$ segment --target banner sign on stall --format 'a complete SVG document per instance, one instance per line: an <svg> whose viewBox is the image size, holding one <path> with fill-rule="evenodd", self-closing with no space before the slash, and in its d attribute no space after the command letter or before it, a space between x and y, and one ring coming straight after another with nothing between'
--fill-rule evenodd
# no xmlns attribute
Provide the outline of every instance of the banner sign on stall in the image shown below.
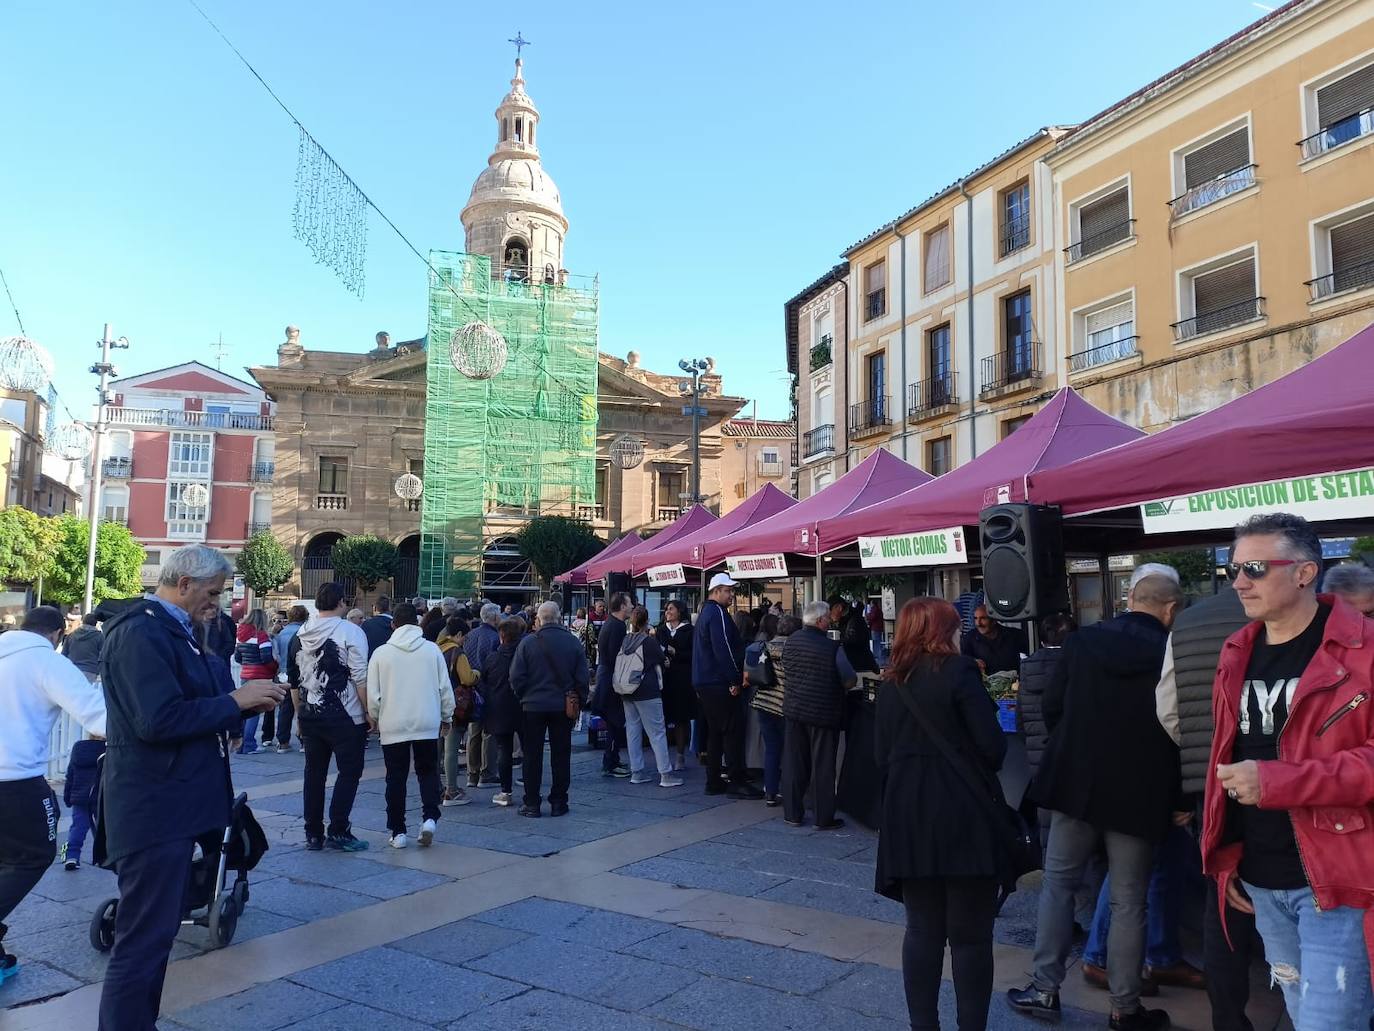
<svg viewBox="0 0 1374 1031"><path fill-rule="evenodd" d="M1143 529L1146 534L1229 528L1253 515L1283 511L1299 515L1311 521L1364 518L1374 515L1374 467L1351 471L1260 482L1191 494L1147 503L1141 506Z"/></svg>
<svg viewBox="0 0 1374 1031"><path fill-rule="evenodd" d="M860 537L858 541L861 564L864 568L873 568L954 564L966 562L968 558L964 545L964 532L962 526L923 532L873 537Z"/></svg>
<svg viewBox="0 0 1374 1031"><path fill-rule="evenodd" d="M751 579L784 578L788 575L785 557L782 553L726 557L727 572L734 578Z"/></svg>
<svg viewBox="0 0 1374 1031"><path fill-rule="evenodd" d="M646 573L650 587L684 585L686 581L683 566L679 564L674 564L647 568Z"/></svg>

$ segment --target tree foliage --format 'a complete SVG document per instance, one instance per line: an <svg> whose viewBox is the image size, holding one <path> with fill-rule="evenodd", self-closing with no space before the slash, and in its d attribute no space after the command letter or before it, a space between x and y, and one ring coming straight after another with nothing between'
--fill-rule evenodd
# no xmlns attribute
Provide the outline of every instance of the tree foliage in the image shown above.
<svg viewBox="0 0 1374 1031"><path fill-rule="evenodd" d="M520 555L530 561L544 588L548 589L554 576L571 569L597 554L604 546L604 542L597 538L590 524L585 521L565 516L541 516L528 521L515 538Z"/></svg>
<svg viewBox="0 0 1374 1031"><path fill-rule="evenodd" d="M106 599L131 597L141 592L140 568L146 553L125 525L103 521L98 526L95 575L93 595L96 604ZM77 604L84 599L86 565L89 540L89 528L85 520L71 514L54 517L58 538L51 567L45 572L44 598L65 605Z"/></svg>
<svg viewBox="0 0 1374 1031"><path fill-rule="evenodd" d="M294 569L294 563L290 555L270 531L265 530L255 534L246 542L236 559L236 571L244 577L245 584L259 597L276 590L289 580Z"/></svg>
<svg viewBox="0 0 1374 1031"><path fill-rule="evenodd" d="M1351 558L1370 566L1374 566L1374 536L1362 536L1354 541L1351 546Z"/></svg>
<svg viewBox="0 0 1374 1031"><path fill-rule="evenodd" d="M1136 554L1137 565L1149 562L1161 563L1172 566L1178 571L1181 584L1185 590L1199 587L1205 583L1209 583L1212 575L1212 550L1205 548L1163 551Z"/></svg>
<svg viewBox="0 0 1374 1031"><path fill-rule="evenodd" d="M59 539L59 532L55 520L43 518L20 506L11 506L0 510L0 582L15 584L33 584L49 570Z"/></svg>
<svg viewBox="0 0 1374 1031"><path fill-rule="evenodd" d="M334 544L331 554L335 575L340 578L354 580L362 591L371 592L381 580L395 577L399 567L399 558L397 546L372 534L346 536Z"/></svg>

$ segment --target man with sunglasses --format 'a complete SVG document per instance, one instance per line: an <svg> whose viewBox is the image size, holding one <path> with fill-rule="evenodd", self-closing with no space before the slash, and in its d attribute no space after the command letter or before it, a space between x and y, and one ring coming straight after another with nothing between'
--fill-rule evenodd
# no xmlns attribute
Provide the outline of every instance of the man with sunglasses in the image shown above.
<svg viewBox="0 0 1374 1031"><path fill-rule="evenodd" d="M1374 929L1374 717L1374 623L1337 596L1315 594L1321 568L1321 542L1302 517L1278 513L1253 517L1238 528L1228 571L1250 623L1225 642L1212 695L1216 728L1205 791L1202 849L1205 872L1216 879L1222 903L1254 915L1275 983L1281 988L1295 1031L1368 1028L1371 997L1369 935Z"/></svg>

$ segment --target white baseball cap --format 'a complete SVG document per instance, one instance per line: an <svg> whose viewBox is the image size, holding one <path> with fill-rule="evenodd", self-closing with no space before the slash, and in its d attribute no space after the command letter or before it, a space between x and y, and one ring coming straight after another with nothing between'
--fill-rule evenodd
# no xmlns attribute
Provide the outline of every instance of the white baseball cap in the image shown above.
<svg viewBox="0 0 1374 1031"><path fill-rule="evenodd" d="M719 587L734 587L738 583L726 572L721 572L714 575L711 579L709 583L708 593Z"/></svg>

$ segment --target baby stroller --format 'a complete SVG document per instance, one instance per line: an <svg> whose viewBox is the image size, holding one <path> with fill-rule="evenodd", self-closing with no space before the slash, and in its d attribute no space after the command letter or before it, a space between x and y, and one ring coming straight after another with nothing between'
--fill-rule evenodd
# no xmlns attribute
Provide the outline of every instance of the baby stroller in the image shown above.
<svg viewBox="0 0 1374 1031"><path fill-rule="evenodd" d="M230 822L221 841L200 842L191 861L191 872L183 905L183 925L205 926L209 929L212 949L231 944L238 920L244 911L249 897L248 871L254 869L268 848L266 836L247 805L247 793L239 793L232 804ZM113 947L118 898L110 898L100 904L90 923L90 943L99 951L108 951ZM231 870L235 875L232 885L227 879Z"/></svg>

